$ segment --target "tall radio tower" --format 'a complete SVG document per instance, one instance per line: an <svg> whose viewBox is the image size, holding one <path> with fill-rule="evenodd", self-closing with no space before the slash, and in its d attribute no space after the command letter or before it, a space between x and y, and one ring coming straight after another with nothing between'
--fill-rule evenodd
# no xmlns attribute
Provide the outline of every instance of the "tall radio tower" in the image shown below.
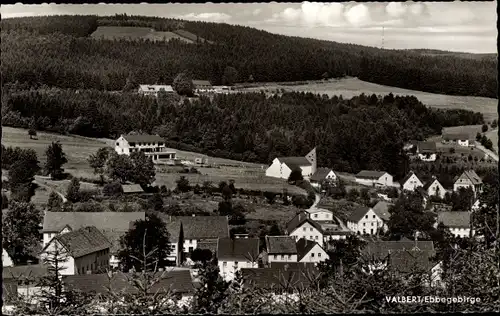
<svg viewBox="0 0 500 316"><path fill-rule="evenodd" d="M384 42L385 32L385 28L383 25L382 30L382 40L381 49L384 49Z"/></svg>

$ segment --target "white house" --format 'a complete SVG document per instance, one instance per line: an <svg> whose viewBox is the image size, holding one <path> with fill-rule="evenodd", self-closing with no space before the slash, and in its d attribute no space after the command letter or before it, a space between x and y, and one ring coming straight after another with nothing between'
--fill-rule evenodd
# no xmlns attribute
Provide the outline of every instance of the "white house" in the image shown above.
<svg viewBox="0 0 500 316"><path fill-rule="evenodd" d="M216 92L216 91L209 81L205 80L192 80L192 82L194 86L194 92L197 93L211 93Z"/></svg>
<svg viewBox="0 0 500 316"><path fill-rule="evenodd" d="M38 302L39 296L43 290L48 290L40 286L40 278L44 277L49 275L49 266L42 264L35 265L29 265L10 267L4 267L2 273L2 300L3 298L2 314L6 314L12 311L15 307L13 304L16 299L23 299L23 301L34 304Z"/></svg>
<svg viewBox="0 0 500 316"><path fill-rule="evenodd" d="M266 236L266 246L267 262L271 263L274 262L297 262L297 250L296 241L294 237L290 236Z"/></svg>
<svg viewBox="0 0 500 316"><path fill-rule="evenodd" d="M217 256L220 275L227 281L233 280L236 272L242 268L258 268L259 244L259 238L219 238L217 245Z"/></svg>
<svg viewBox="0 0 500 316"><path fill-rule="evenodd" d="M109 267L109 260L111 244L105 236L95 227L89 226L71 232L56 236L45 246L40 255L41 260L49 259L57 257L61 260L60 266L64 268L60 271L61 275L85 274L94 273Z"/></svg>
<svg viewBox="0 0 500 316"><path fill-rule="evenodd" d="M11 258L5 249L6 248L3 248L2 255L2 261L3 267L10 267L14 266L13 262Z"/></svg>
<svg viewBox="0 0 500 316"><path fill-rule="evenodd" d="M410 171L401 182L401 186L403 190L411 191L415 191L417 187L423 187L423 183L421 181L413 171Z"/></svg>
<svg viewBox="0 0 500 316"><path fill-rule="evenodd" d="M43 235L43 242L42 247L45 247L55 236L73 231L86 226L93 226L100 230L108 239L112 244L110 251L110 266L117 267L119 262L117 258L117 254L120 248L120 237L124 235L130 228L131 223L138 220L145 220L145 212L52 212L46 211L44 215L43 227L42 231Z"/></svg>
<svg viewBox="0 0 500 316"><path fill-rule="evenodd" d="M438 196L442 199L444 198L446 194L446 190L439 181L438 181L436 177L433 177L433 179L426 183L423 188L428 196Z"/></svg>
<svg viewBox="0 0 500 316"><path fill-rule="evenodd" d="M322 182L326 181L334 183L337 179L337 175L331 169L327 168L317 168L315 173L310 177L310 182L313 187L320 188Z"/></svg>
<svg viewBox="0 0 500 316"><path fill-rule="evenodd" d="M324 236L321 225L316 222L316 221L311 219L310 214L304 211L300 211L294 218L288 222L286 230L287 234L292 237L297 241L303 238L304 239L313 241L317 242L321 246L323 246L323 242Z"/></svg>
<svg viewBox="0 0 500 316"><path fill-rule="evenodd" d="M309 215L311 219L315 221L315 222L330 221L335 220L332 211L326 209L316 208L310 208L306 210L305 210Z"/></svg>
<svg viewBox="0 0 500 316"><path fill-rule="evenodd" d="M381 218L374 212L372 208L360 205L354 210L348 218L347 225L348 228L359 235L369 234L370 235L375 235L381 230L385 230L387 226Z"/></svg>
<svg viewBox="0 0 500 316"><path fill-rule="evenodd" d="M305 179L309 179L316 171L316 148L315 148L304 157L281 157L275 158L271 164L266 171L266 176L271 177L277 178L288 179L292 171L296 169L301 170L302 175Z"/></svg>
<svg viewBox="0 0 500 316"><path fill-rule="evenodd" d="M437 221L435 225L437 227L438 223L443 223L450 231L455 237L466 238L470 237L470 227L471 213L467 212L457 212L450 211L448 212L439 212L438 215ZM472 234L474 237L475 231L473 230Z"/></svg>
<svg viewBox="0 0 500 316"><path fill-rule="evenodd" d="M389 186L393 186L393 176L383 171L373 171L363 170L356 175L356 182L364 185L373 186L383 186L387 187Z"/></svg>
<svg viewBox="0 0 500 316"><path fill-rule="evenodd" d="M471 136L467 134L466 134L447 133L442 135L443 142L446 143L456 144L460 146L468 147L469 146L474 145L473 141L471 140Z"/></svg>
<svg viewBox="0 0 500 316"><path fill-rule="evenodd" d="M481 203L480 199L476 199L476 200L473 205L471 211L474 212L478 211L481 207L486 205L485 203Z"/></svg>
<svg viewBox="0 0 500 316"><path fill-rule="evenodd" d="M482 180L477 174L474 170L466 170L458 177L454 184L453 190L456 192L461 188L471 188L476 196L480 193L481 193L483 188L483 184Z"/></svg>
<svg viewBox="0 0 500 316"><path fill-rule="evenodd" d="M436 160L437 156L437 149L436 144L435 142L423 141L419 141L421 142L417 142L417 145L416 152L420 160L429 162L434 161Z"/></svg>
<svg viewBox="0 0 500 316"><path fill-rule="evenodd" d="M144 95L158 97L158 95L162 92L169 94L173 94L174 92L173 87L170 85L139 85L138 93Z"/></svg>
<svg viewBox="0 0 500 316"><path fill-rule="evenodd" d="M176 159L176 151L171 149L166 148L164 139L157 135L138 134L134 135L121 135L115 142L115 151L122 156L122 154L129 155L135 152L143 152L146 156L151 158L154 163L167 163Z"/></svg>
<svg viewBox="0 0 500 316"><path fill-rule="evenodd" d="M328 256L327 252L316 242L302 238L297 241L297 246L298 262L305 263L317 263L327 260Z"/></svg>

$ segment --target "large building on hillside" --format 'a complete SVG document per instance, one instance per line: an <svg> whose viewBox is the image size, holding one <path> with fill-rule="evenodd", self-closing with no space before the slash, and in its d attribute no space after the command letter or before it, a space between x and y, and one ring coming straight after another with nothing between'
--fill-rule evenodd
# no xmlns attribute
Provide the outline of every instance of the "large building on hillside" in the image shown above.
<svg viewBox="0 0 500 316"><path fill-rule="evenodd" d="M122 154L129 155L135 152L143 152L147 157L151 157L154 163L167 163L176 159L176 151L166 148L164 139L157 135L138 134L134 135L122 135L115 141L115 151L122 156Z"/></svg>
<svg viewBox="0 0 500 316"><path fill-rule="evenodd" d="M266 176L271 177L277 178L288 179L290 175L293 170L298 169L302 171L302 175L305 179L309 179L313 175L316 173L317 165L317 160L316 147L304 157L281 157L275 158L271 164L266 171Z"/></svg>
<svg viewBox="0 0 500 316"><path fill-rule="evenodd" d="M138 93L142 95L158 97L159 93L173 94L175 93L171 85L140 85L138 91Z"/></svg>
<svg viewBox="0 0 500 316"><path fill-rule="evenodd" d="M378 187L388 187L393 186L393 176L388 173L384 171L379 171L361 170L355 177L355 181L363 185Z"/></svg>

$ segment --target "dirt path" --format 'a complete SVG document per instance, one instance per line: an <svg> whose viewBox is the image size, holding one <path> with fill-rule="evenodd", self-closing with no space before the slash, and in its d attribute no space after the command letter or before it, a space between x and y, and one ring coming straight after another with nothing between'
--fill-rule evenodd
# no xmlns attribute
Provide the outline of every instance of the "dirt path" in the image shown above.
<svg viewBox="0 0 500 316"><path fill-rule="evenodd" d="M67 198L62 193L58 191L54 188L46 183L43 179L47 179L47 177L35 176L35 178L34 182L39 185L51 191L53 191L58 194L61 198L63 202L63 203L67 202Z"/></svg>

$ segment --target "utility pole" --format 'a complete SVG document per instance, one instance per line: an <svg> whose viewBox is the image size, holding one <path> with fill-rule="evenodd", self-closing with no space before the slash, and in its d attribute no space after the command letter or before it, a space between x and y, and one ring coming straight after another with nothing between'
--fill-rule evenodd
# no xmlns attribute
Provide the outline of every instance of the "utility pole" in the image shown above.
<svg viewBox="0 0 500 316"><path fill-rule="evenodd" d="M382 30L382 42L381 49L384 49L384 45L385 33L385 28L383 25Z"/></svg>

